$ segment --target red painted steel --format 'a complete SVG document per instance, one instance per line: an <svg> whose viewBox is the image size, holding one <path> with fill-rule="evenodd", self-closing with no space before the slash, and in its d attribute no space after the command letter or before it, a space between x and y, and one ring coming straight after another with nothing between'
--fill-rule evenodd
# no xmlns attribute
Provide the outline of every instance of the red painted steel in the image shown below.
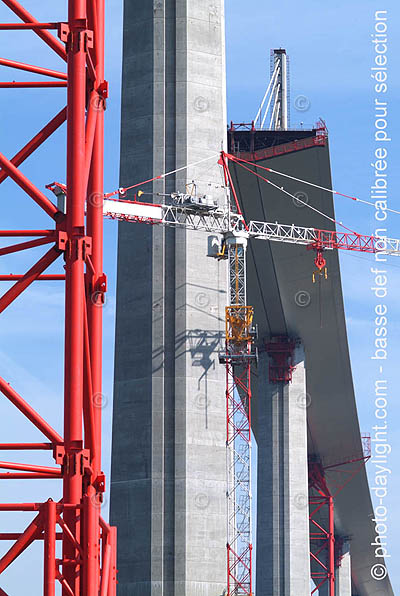
<svg viewBox="0 0 400 596"><path fill-rule="evenodd" d="M53 81L46 82L48 81L30 82L21 82L11 81L9 82L0 82L0 89L13 88L62 88L67 87L67 83L63 81L59 81L51 82Z"/></svg>
<svg viewBox="0 0 400 596"><path fill-rule="evenodd" d="M41 131L15 155L11 160L12 164L17 167L22 163L50 136L65 122L67 115L67 110L65 106ZM0 185L9 175L4 171L0 171Z"/></svg>
<svg viewBox="0 0 400 596"><path fill-rule="evenodd" d="M52 443L21 443L17 444L9 443L0 444L0 450L5 450L9 451L14 450L52 450Z"/></svg>
<svg viewBox="0 0 400 596"><path fill-rule="evenodd" d="M232 459L244 460L246 456L246 450L236 446L238 442L244 446L251 444L251 363L252 343L248 342L247 351L247 359L244 355L239 366L235 365L235 360L229 357L232 353L231 342L227 341L226 350L226 411L227 415L226 426L226 441L228 446L232 445ZM233 519L228 518L228 525L234 526L234 531L228 535L227 550L227 596L253 596L252 585L252 557L251 528L246 527L245 521L241 525L237 518L241 515L241 506L246 507L246 503L237 507L237 503L232 514ZM245 471L242 477L234 481L243 484L250 483L250 478L245 478ZM227 461L229 475L229 467L235 466L235 461ZM241 497L240 491L235 488L235 495Z"/></svg>
<svg viewBox="0 0 400 596"><path fill-rule="evenodd" d="M0 24L0 30L46 30L57 29L57 23L49 23L31 22L27 22L23 24L17 23L4 23Z"/></svg>
<svg viewBox="0 0 400 596"><path fill-rule="evenodd" d="M14 541L18 539L21 535L20 533L0 533L0 540L3 541ZM56 540L61 540L62 538L62 534L57 532L56 536ZM37 538L44 540L44 535L40 538Z"/></svg>
<svg viewBox="0 0 400 596"><path fill-rule="evenodd" d="M317 569L311 572L311 577L315 584L315 588L311 592L312 595L318 592L318 589L327 584L328 586L328 596L335 596L335 545L334 522L334 503L333 498L326 484L323 467L318 463L309 463L309 489L310 493L309 497L310 511L309 515L310 523L310 550L311 562L315 564ZM317 514L321 514L321 511L327 511L327 516L326 524L322 525L315 520Z"/></svg>
<svg viewBox="0 0 400 596"><path fill-rule="evenodd" d="M340 564L343 539L335 537L334 509L334 499L347 485L362 468L371 457L370 440L370 435L362 435L362 452L349 457L344 461L323 465L318 461L309 461L308 468L309 492L310 551L311 565L311 577L316 587L311 592L311 596L317 593L319 588L325 585L329 586L327 596L335 596L335 570ZM339 480L335 480L334 474L340 474ZM326 473L330 473L329 482Z"/></svg>
<svg viewBox="0 0 400 596"><path fill-rule="evenodd" d="M45 29L41 27L39 22L19 3L15 0L2 0L2 2L12 10L26 25L33 24L39 27L33 31L62 58L66 61L66 53L65 46ZM48 23L48 25L52 25L52 23Z"/></svg>
<svg viewBox="0 0 400 596"><path fill-rule="evenodd" d="M37 515L24 532L1 535L1 540L10 540L14 543L0 559L0 574L11 564L37 539L44 544L43 596L55 596L57 581L62 585L62 596L116 596L116 530L101 520L100 509L106 482L101 467L102 321L102 308L106 286L106 278L103 272L103 169L104 115L107 84L104 80L104 0L68 0L68 17L64 23L40 23L15 0L2 0L24 23L0 24L0 30L29 30L38 36L67 63L67 73L4 59L0 60L1 65L59 80L6 82L0 83L0 88L67 87L67 105L10 160L0 153L0 184L9 177L55 222L55 230L0 230L0 238L28 238L24 242L0 248L0 256L52 244L51 248L24 274L0 275L0 281L15 281L14 285L0 297L0 313L10 306L36 280L65 280L64 429L61 437L4 379L0 378L0 392L51 442L0 444L0 450L51 450L57 467L11 462L0 462L0 469L11 470L0 474L0 479L53 479L63 484L63 498L58 504L50 500L43 503L0 503L0 512L34 511ZM19 169L20 165L67 120L66 214L62 213ZM44 273L59 256L63 257L65 273ZM56 558L56 539L62 543L62 558ZM60 40L51 33L50 29L57 29ZM32 587L32 591L37 595L41 589Z"/></svg>
<svg viewBox="0 0 400 596"><path fill-rule="evenodd" d="M36 281L60 281L65 280L65 275L61 274L51 274L47 275L41 275L36 278ZM17 281L25 277L21 274L7 274L1 275L0 273L0 281Z"/></svg>
<svg viewBox="0 0 400 596"><path fill-rule="evenodd" d="M322 135L315 135L298 140L269 147L252 152L246 152L234 151L233 154L237 157L253 162L268 159L290 153L314 147L323 146L327 146L327 135L320 134Z"/></svg>
<svg viewBox="0 0 400 596"><path fill-rule="evenodd" d="M65 73L31 65L22 63L15 61L0 58L0 65L9 67L46 76L67 80L67 74Z"/></svg>
<svg viewBox="0 0 400 596"><path fill-rule="evenodd" d="M276 336L266 343L265 348L270 357L269 368L269 381L272 383L276 383L281 382L288 383L292 381L293 372L296 368L293 364L293 357L296 344L296 341L286 336Z"/></svg>

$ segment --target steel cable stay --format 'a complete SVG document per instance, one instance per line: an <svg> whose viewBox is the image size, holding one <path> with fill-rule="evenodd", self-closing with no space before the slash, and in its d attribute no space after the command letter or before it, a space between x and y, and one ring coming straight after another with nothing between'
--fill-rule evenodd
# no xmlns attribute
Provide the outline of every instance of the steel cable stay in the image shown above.
<svg viewBox="0 0 400 596"><path fill-rule="evenodd" d="M350 195L325 187L316 184L309 181L292 176L286 173L262 166L259 164L245 160L236 156L228 155L228 159L237 162L241 162L256 168L264 170L269 172L286 178L333 194L339 196L353 200L353 201L368 205L377 208L374 202L369 201ZM400 215L400 211L387 207L385 211ZM301 203L302 200L295 198ZM380 200L384 200L383 196Z"/></svg>

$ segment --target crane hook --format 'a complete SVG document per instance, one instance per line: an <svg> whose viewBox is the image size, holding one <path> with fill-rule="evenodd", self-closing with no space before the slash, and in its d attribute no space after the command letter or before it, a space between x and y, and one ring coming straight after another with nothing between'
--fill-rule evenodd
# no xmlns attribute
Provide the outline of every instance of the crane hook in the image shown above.
<svg viewBox="0 0 400 596"><path fill-rule="evenodd" d="M328 276L326 264L326 260L323 255L323 250L324 250L321 246L317 246L315 249L317 254L314 260L314 262L317 268L317 270L313 272L313 283L315 283L316 279L316 275L323 276L326 280Z"/></svg>

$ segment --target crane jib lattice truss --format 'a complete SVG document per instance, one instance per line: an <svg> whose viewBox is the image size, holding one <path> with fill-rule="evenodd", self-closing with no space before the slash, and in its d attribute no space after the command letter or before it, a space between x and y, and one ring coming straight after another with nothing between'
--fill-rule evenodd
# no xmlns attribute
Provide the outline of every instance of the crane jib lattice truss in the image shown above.
<svg viewBox="0 0 400 596"><path fill-rule="evenodd" d="M43 571L43 596L55 596L57 582L61 583L63 596L116 596L116 529L109 526L100 516L100 506L105 488L105 479L101 469L101 409L98 402L102 393L102 305L107 282L103 270L103 124L107 85L104 79L104 0L69 0L65 22L38 22L17 0L1 0L19 18L17 22L0 24L0 30L24 30L39 37L67 66L66 73L2 58L1 65L45 76L45 80L10 81L0 83L0 88L67 88L66 106L11 159L0 154L0 183L10 177L53 221L54 228L47 230L0 230L1 238L31 238L23 242L0 249L0 256L50 244L47 251L26 273L0 277L4 281L15 281L14 285L0 297L1 313L37 280L65 280L65 326L63 434L58 434L18 393L6 380L0 378L0 391L45 437L44 442L35 444L17 443L0 445L2 450L47 450L54 456L55 467L2 461L1 468L12 471L0 475L4 479L56 479L63 484L61 501L0 503L0 511L30 511L35 516L24 532L0 536L3 540L12 541L12 546L0 557L0 575L35 541L40 540L44 546ZM65 214L42 193L18 168L66 121L67 125L67 152L66 175L68 194ZM60 274L45 273L49 266L62 259L65 267ZM30 585L30 593L39 594L41 588ZM35 107L30 104L27 109L34 113Z"/></svg>

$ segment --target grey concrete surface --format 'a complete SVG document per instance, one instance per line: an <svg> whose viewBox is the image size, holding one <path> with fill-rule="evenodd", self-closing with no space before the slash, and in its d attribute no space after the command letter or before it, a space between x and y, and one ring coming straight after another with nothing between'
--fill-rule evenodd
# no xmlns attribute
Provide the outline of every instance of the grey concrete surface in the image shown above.
<svg viewBox="0 0 400 596"><path fill-rule="evenodd" d="M352 596L351 581L351 554L350 543L346 542L344 546L343 551L343 555L340 566L336 569L336 596Z"/></svg>
<svg viewBox="0 0 400 596"><path fill-rule="evenodd" d="M310 590L310 574L308 500L307 445L307 420L305 402L306 390L306 368L303 349L300 344L295 351L294 363L296 367L291 384L269 383L268 366L269 358L265 352L260 354L256 392L258 396L257 405L257 425L255 429L258 449L257 526L257 576L256 587L258 595L281 596L307 595Z"/></svg>
<svg viewBox="0 0 400 596"><path fill-rule="evenodd" d="M116 343L111 498L111 521L118 526L119 596L221 596L226 586L226 552L225 387L224 368L218 364L218 352L223 337L226 294L226 264L207 257L207 238L205 234L122 223L119 227ZM125 0L121 147L121 185L126 186L216 154L220 151L226 137L224 18L223 1L187 0ZM219 169L215 157L208 162L142 188L148 192L184 191L186 183L196 180L198 192L221 196Z"/></svg>

